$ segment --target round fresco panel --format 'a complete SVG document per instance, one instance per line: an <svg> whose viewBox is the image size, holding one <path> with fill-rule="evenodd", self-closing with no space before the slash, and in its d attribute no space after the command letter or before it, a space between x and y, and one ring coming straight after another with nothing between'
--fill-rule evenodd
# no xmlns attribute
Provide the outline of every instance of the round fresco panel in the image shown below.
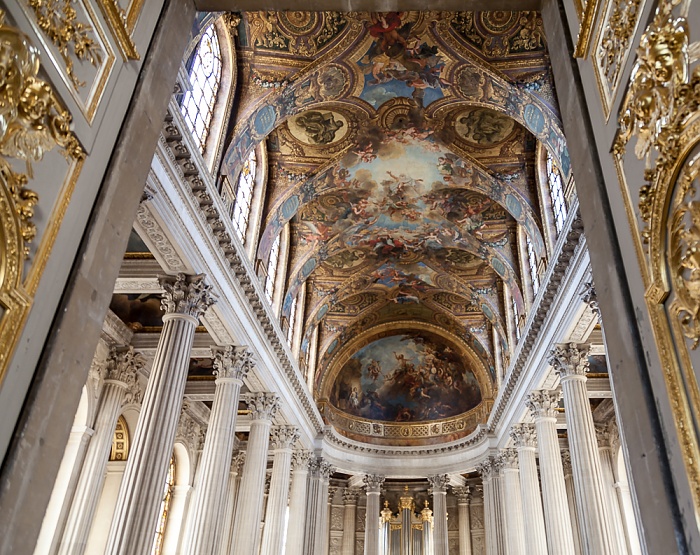
<svg viewBox="0 0 700 555"><path fill-rule="evenodd" d="M473 372L454 347L437 335L424 332L405 332L375 340L359 350L344 364L335 381L329 400L337 409L362 418L384 421L403 422L414 422L435 420L457 416L474 408L481 403L482 397L478 382Z"/></svg>
<svg viewBox="0 0 700 555"><path fill-rule="evenodd" d="M346 136L348 129L348 123L346 118L342 115L336 112L318 109L320 110L309 110L300 114L289 120L288 125L290 132L295 138L303 143L315 146L322 146L336 143Z"/></svg>
<svg viewBox="0 0 700 555"><path fill-rule="evenodd" d="M513 131L515 127L515 121L509 117L489 109L481 108L475 108L457 116L455 123L455 129L460 137L470 144L479 147L490 147L501 143L507 139Z"/></svg>

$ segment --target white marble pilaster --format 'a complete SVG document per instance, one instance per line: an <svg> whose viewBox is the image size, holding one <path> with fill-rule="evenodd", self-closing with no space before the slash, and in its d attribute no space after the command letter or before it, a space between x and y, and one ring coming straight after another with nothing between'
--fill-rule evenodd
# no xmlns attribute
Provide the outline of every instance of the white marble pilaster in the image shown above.
<svg viewBox="0 0 700 555"><path fill-rule="evenodd" d="M525 534L522 510L522 502L518 461L518 455L516 449L504 449L499 456L501 471L502 488L501 493L505 519L504 527L506 534L507 551L508 555L525 555L526 551L525 544Z"/></svg>
<svg viewBox="0 0 700 555"><path fill-rule="evenodd" d="M223 523L219 512L226 489L222 485L228 482L234 441L236 420L240 391L244 378L254 366L252 354L247 348L228 346L224 348L213 348L216 387L202 454L198 464L198 477L192 501L189 540L186 552L192 555L204 555L213 554L219 543L217 535L223 531Z"/></svg>
<svg viewBox="0 0 700 555"><path fill-rule="evenodd" d="M447 523L447 509L446 498L447 488L449 484L449 477L446 473L441 475L428 476L428 480L432 488L434 528L433 533L433 545L434 555L449 555L449 549Z"/></svg>
<svg viewBox="0 0 700 555"><path fill-rule="evenodd" d="M363 479L366 489L367 501L365 531L365 541L364 543L365 555L379 555L380 541L380 493L381 487L385 479L384 476L374 475L366 475Z"/></svg>
<svg viewBox="0 0 700 555"><path fill-rule="evenodd" d="M104 380L93 435L89 442L62 538L58 551L62 555L82 555L85 551L88 537L104 482L105 475L115 429L124 402L136 402L140 400L140 389L137 376L144 364L144 358L131 347L126 349L111 351L104 370Z"/></svg>
<svg viewBox="0 0 700 555"><path fill-rule="evenodd" d="M263 533L261 555L278 555L282 553L283 549L285 518L290 482L290 474L292 454L292 447L299 437L299 430L295 427L286 425L273 428L271 435L271 445L274 452L274 456L271 481L265 516L265 523Z"/></svg>
<svg viewBox="0 0 700 555"><path fill-rule="evenodd" d="M547 545L541 494L537 469L536 454L536 433L534 424L519 423L515 425L511 430L510 434L513 439L518 454L523 521L525 533L526 553L530 555L547 555Z"/></svg>
<svg viewBox="0 0 700 555"><path fill-rule="evenodd" d="M470 505L471 495L470 486L462 486L460 487L453 487L452 490L457 499L458 505L459 535L459 551L460 555L472 555L471 538Z"/></svg>
<svg viewBox="0 0 700 555"><path fill-rule="evenodd" d="M234 520L233 537L233 555L250 555L258 552L259 531L262 514L265 479L267 464L269 438L272 421L279 408L279 398L277 394L260 392L251 394L245 396L245 400L251 412L251 423L245 461L243 469Z"/></svg>
<svg viewBox="0 0 700 555"><path fill-rule="evenodd" d="M530 392L525 403L533 414L539 449L543 504L546 528L547 543L549 555L557 555L574 553L574 544L565 486L561 456L556 428L556 417L558 405L561 396L560 392L543 390Z"/></svg>
<svg viewBox="0 0 700 555"><path fill-rule="evenodd" d="M355 545L356 523L357 504L359 495L361 490L358 488L346 488L343 492L344 507L343 522L343 530L341 555L355 555Z"/></svg>
<svg viewBox="0 0 700 555"><path fill-rule="evenodd" d="M602 468L586 384L589 365L587 349L579 349L573 344L557 346L550 353L549 362L559 376L562 386L577 505L584 541L584 554L589 555L620 555L612 527L603 481Z"/></svg>
<svg viewBox="0 0 700 555"><path fill-rule="evenodd" d="M291 467L291 486L289 500L289 513L288 530L285 551L285 555L302 555L304 543L304 532L306 527L308 478L309 474L309 464L311 457L311 453L307 451L295 451L292 456Z"/></svg>

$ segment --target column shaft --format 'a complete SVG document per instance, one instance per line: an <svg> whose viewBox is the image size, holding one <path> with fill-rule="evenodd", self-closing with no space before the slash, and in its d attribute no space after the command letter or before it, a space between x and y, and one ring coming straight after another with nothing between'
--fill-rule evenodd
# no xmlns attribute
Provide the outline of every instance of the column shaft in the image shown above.
<svg viewBox="0 0 700 555"><path fill-rule="evenodd" d="M617 543L618 552L622 555L628 555L626 538L622 518L622 513L618 497L614 485L615 482L613 473L612 448L609 444L599 445L599 454L601 462L602 477L605 489L609 514L610 516L610 523L614 537Z"/></svg>
<svg viewBox="0 0 700 555"><path fill-rule="evenodd" d="M236 454L233 458L229 475L224 502L222 508L222 514L223 520L221 533L219 535L219 546L218 553L225 555L230 555L232 547L232 541L233 521L235 513L238 492L240 481L240 473L245 457L245 451Z"/></svg>
<svg viewBox="0 0 700 555"><path fill-rule="evenodd" d="M432 488L434 529L433 530L433 545L434 555L449 555L449 549L447 523L446 489L449 483L449 477L445 474L428 477L430 483Z"/></svg>
<svg viewBox="0 0 700 555"><path fill-rule="evenodd" d="M364 476L364 480L367 490L366 520L365 527L365 555L379 555L380 541L380 489L385 477L374 475Z"/></svg>
<svg viewBox="0 0 700 555"><path fill-rule="evenodd" d="M302 451L298 451L293 454L292 461L293 468L291 480L291 486L289 504L289 517L287 538L285 550L285 555L302 555L304 544L304 533L306 524L308 468L310 453Z"/></svg>
<svg viewBox="0 0 700 555"><path fill-rule="evenodd" d="M580 527L578 512L576 505L576 498L574 488L574 482L571 467L571 462L569 450L562 450L562 457L564 472L565 484L573 537L575 549L575 555L583 555L583 546L582 533Z"/></svg>
<svg viewBox="0 0 700 555"><path fill-rule="evenodd" d="M522 501L517 453L516 449L506 449L500 456L501 467L502 503L505 518L504 529L506 537L508 555L525 555L526 551L525 544L525 534L522 507Z"/></svg>
<svg viewBox="0 0 700 555"><path fill-rule="evenodd" d="M458 501L459 535L459 551L460 555L471 555L472 551L471 538L470 506L470 501L471 495L469 486L463 487L454 487L453 489Z"/></svg>
<svg viewBox="0 0 700 555"><path fill-rule="evenodd" d="M353 488L346 488L344 495L344 501L343 530L341 555L355 555L356 513L357 515L357 502L359 491Z"/></svg>

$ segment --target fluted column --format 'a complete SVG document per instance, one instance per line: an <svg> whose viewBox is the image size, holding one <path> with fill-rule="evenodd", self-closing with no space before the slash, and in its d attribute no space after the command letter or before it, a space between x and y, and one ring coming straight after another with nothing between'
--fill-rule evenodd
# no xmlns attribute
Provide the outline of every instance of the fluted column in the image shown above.
<svg viewBox="0 0 700 555"><path fill-rule="evenodd" d="M434 555L433 536L433 522L434 524L433 512L429 507L429 502L425 499L425 505L420 514L423 525L423 555Z"/></svg>
<svg viewBox="0 0 700 555"><path fill-rule="evenodd" d="M272 420L279 409L279 399L277 395L272 393L254 393L246 396L245 400L250 410L252 419L248 441L246 459L244 464L240 487L239 496L234 519L233 540L233 555L249 555L257 553L257 547L262 510L270 431Z"/></svg>
<svg viewBox="0 0 700 555"><path fill-rule="evenodd" d="M218 534L222 532L220 509L226 489L222 485L228 483L235 432L235 427L240 390L245 377L254 365L251 352L245 347L236 348L230 347L211 349L214 356L214 369L216 389L202 454L198 464L198 477L191 509L189 545L185 552L192 555L210 555L215 553L218 545Z"/></svg>
<svg viewBox="0 0 700 555"><path fill-rule="evenodd" d="M318 510L317 519L318 517L317 531L314 544L314 555L327 555L329 548L329 538L330 518L328 509L329 491L329 483L330 477L336 469L326 461L320 459L318 470L319 474L318 491Z"/></svg>
<svg viewBox="0 0 700 555"><path fill-rule="evenodd" d="M231 553L232 545L232 540L233 522L237 500L237 495L240 482L240 475L245 459L245 451L240 451L234 455L232 459L224 502L222 508L222 517L223 521L222 530L219 536L219 548L217 552L223 555L227 555Z"/></svg>
<svg viewBox="0 0 700 555"><path fill-rule="evenodd" d="M588 555L620 555L611 525L611 519L606 501L601 464L586 384L587 378L585 374L589 368L588 351L571 344L567 346L559 346L550 352L549 362L559 376L562 386L576 497L584 540L584 553Z"/></svg>
<svg viewBox="0 0 700 555"><path fill-rule="evenodd" d="M327 523L326 527L327 535L327 546L324 552L327 555L330 551L331 540L332 512L332 503L336 493L340 486L333 486L329 484L328 488L327 505Z"/></svg>
<svg viewBox="0 0 700 555"><path fill-rule="evenodd" d="M343 492L344 507L343 524L343 533L342 540L341 555L355 555L355 545L356 523L357 504L360 491L358 488L346 488Z"/></svg>
<svg viewBox="0 0 700 555"><path fill-rule="evenodd" d="M471 538L470 507L471 493L469 485L460 487L453 487L452 490L456 497L458 502L459 536L459 551L460 555L472 555Z"/></svg>
<svg viewBox="0 0 700 555"><path fill-rule="evenodd" d="M448 555L449 550L447 524L447 510L446 499L447 487L449 483L449 476L445 474L427 477L432 489L434 526L433 535L433 543L434 555Z"/></svg>
<svg viewBox="0 0 700 555"><path fill-rule="evenodd" d="M305 523L305 529L303 547L303 555L316 555L315 548L316 536L318 532L319 520L319 514L320 468L320 464L321 460L312 457L309 463L309 475L307 497L305 512L306 516Z"/></svg>
<svg viewBox="0 0 700 555"><path fill-rule="evenodd" d="M366 511L365 536L365 555L379 555L380 537L380 491L385 478L384 476L374 475L366 475L363 479L366 489L367 500Z"/></svg>
<svg viewBox="0 0 700 555"><path fill-rule="evenodd" d="M304 533L306 525L307 485L309 470L309 464L311 457L311 453L307 451L295 451L292 456L291 465L292 470L291 475L291 486L289 500L289 516L287 537L285 551L285 555L302 555L304 543Z"/></svg>
<svg viewBox="0 0 700 555"><path fill-rule="evenodd" d="M543 509L536 460L536 433L534 424L520 423L515 425L511 430L510 434L513 439L518 455L520 474L520 485L523 519L525 532L526 554L531 555L547 555L547 548Z"/></svg>
<svg viewBox="0 0 700 555"><path fill-rule="evenodd" d="M622 555L628 555L627 542L622 517L622 513L620 504L615 487L615 481L613 467L613 453L612 436L609 424L596 424L595 429L601 463L602 476L605 489L612 530L617 543L618 552Z"/></svg>
<svg viewBox="0 0 700 555"><path fill-rule="evenodd" d="M497 517L497 512L500 502L496 502L495 497L494 478L497 473L496 467L494 469L493 459L489 458L480 464L477 469L482 478L484 505L484 520L486 551L486 555L505 555L500 549L500 542L499 538L502 534L499 528L499 520Z"/></svg>
<svg viewBox="0 0 700 555"><path fill-rule="evenodd" d="M280 555L283 550L285 515L290 483L290 473L292 454L292 446L300 436L297 428L293 426L280 426L272 429L271 442L274 452L274 456L270 489L265 516L265 523L263 533L261 555Z"/></svg>
<svg viewBox="0 0 700 555"><path fill-rule="evenodd" d="M92 437L89 443L58 552L62 555L82 555L85 550L89 533L104 483L106 467L111 449L114 432L122 407L127 402L137 402L140 398L140 390L138 382L138 374L144 364L144 358L133 350L133 346L121 351L113 349L106 363L104 378L99 407Z"/></svg>
<svg viewBox="0 0 700 555"><path fill-rule="evenodd" d="M508 555L525 555L525 535L522 508L522 502L518 461L518 455L516 449L506 449L498 456L501 464L502 490L502 505L504 509L507 550Z"/></svg>
<svg viewBox="0 0 700 555"><path fill-rule="evenodd" d="M561 395L558 391L542 391L532 391L528 396L526 403L533 415L536 429L539 448L542 492L548 551L550 555L557 555L574 553L574 544L568 507L561 456L556 428L556 411Z"/></svg>
<svg viewBox="0 0 700 555"><path fill-rule="evenodd" d="M188 276L180 273L176 276L164 276L159 279L164 291L161 307L164 311L163 326L144 397L141 411L119 494L105 553L111 555L143 555L150 553L162 497L162 491L172 454L177 424L182 404L192 344L198 319L214 301L209 286L205 285L203 276Z"/></svg>
<svg viewBox="0 0 700 555"><path fill-rule="evenodd" d="M567 499L569 509L569 513L571 521L572 532L575 548L574 555L583 555L583 543L575 497L573 474L572 471L570 453L568 449L564 449L561 451Z"/></svg>

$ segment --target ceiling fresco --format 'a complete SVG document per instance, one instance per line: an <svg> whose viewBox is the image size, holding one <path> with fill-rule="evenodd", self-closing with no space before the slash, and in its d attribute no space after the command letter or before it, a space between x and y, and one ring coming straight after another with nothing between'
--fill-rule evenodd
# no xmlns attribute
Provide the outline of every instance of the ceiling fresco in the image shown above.
<svg viewBox="0 0 700 555"><path fill-rule="evenodd" d="M315 350L314 394L326 419L347 436L367 442L415 445L461 438L486 419L495 395L497 352L508 359L509 345L505 291L509 291L523 314L525 309L517 240L520 227L539 256L546 254L535 175L537 142L550 151L566 175L571 171L554 95L540 16L538 12L412 12L362 13L244 12L238 30L239 58L251 69L240 74L237 125L228 136L221 173L235 176L248 153L261 144L268 150L268 183L257 257L264 265L277 236L289 225L291 241L282 309L282 318L288 318L294 298L304 294L300 360L303 368L311 350Z"/></svg>

